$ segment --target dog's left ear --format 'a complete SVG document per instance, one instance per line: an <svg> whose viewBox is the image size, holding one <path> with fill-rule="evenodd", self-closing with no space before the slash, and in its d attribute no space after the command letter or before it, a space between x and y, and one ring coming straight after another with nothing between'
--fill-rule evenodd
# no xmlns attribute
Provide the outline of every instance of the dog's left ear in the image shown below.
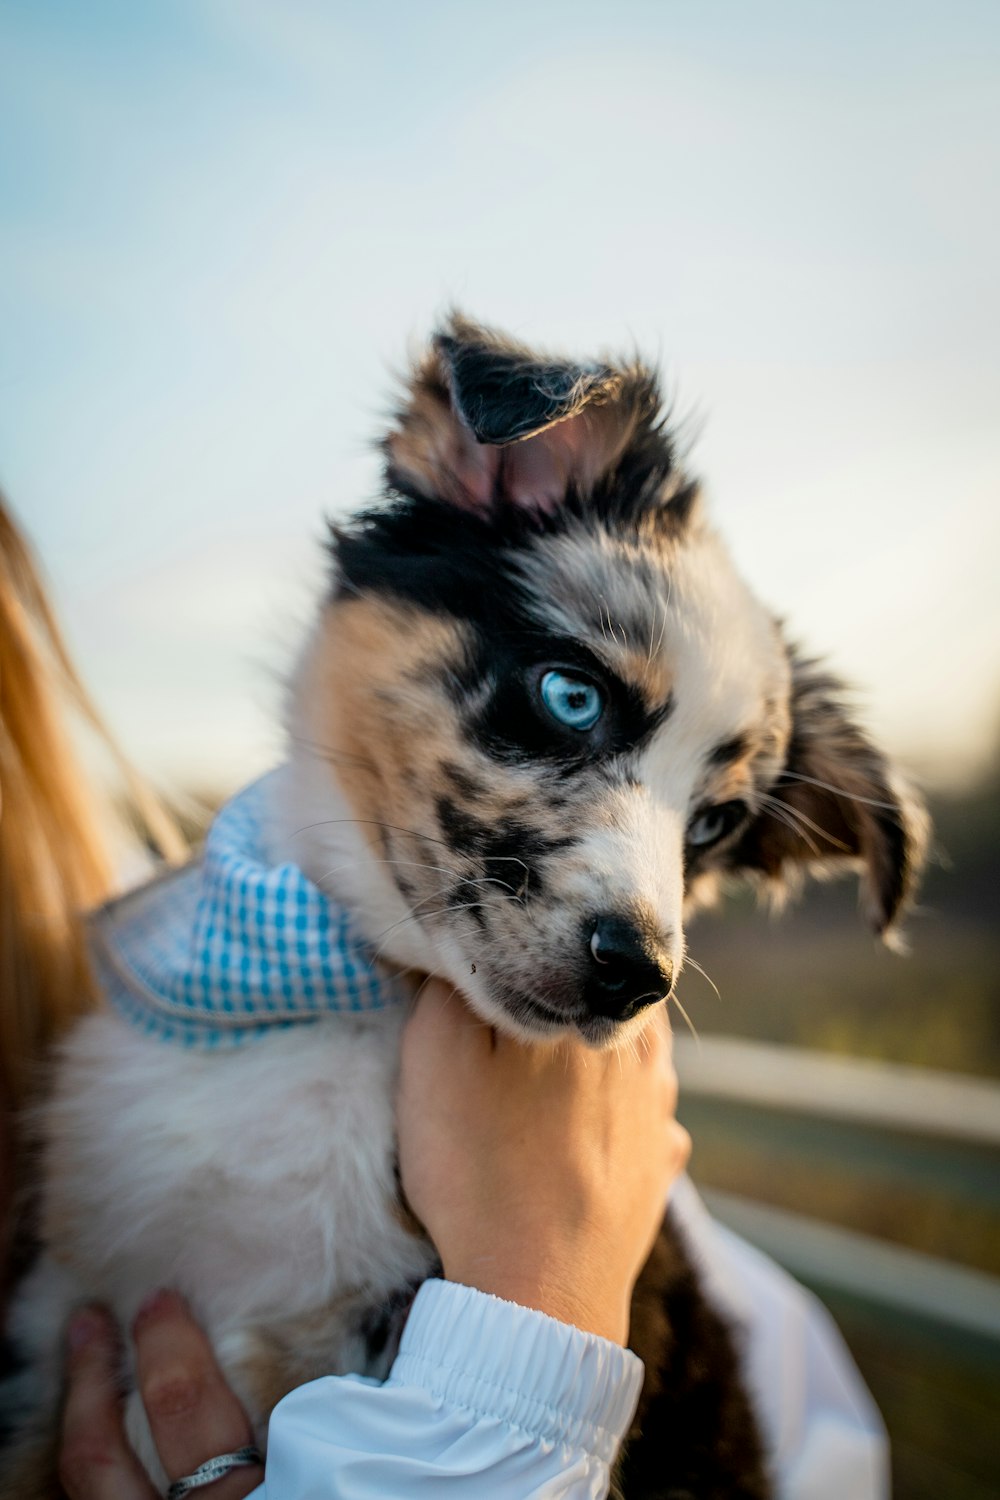
<svg viewBox="0 0 1000 1500"><path fill-rule="evenodd" d="M541 515L552 513L569 492L585 493L613 468L642 424L653 430L660 406L655 379L643 366L619 368L600 362L585 364L545 357L455 314L433 341L431 351L414 371L408 393L385 444L390 485L490 517L505 506ZM670 467L669 444L663 439L664 470Z"/></svg>
<svg viewBox="0 0 1000 1500"><path fill-rule="evenodd" d="M923 802L851 718L842 703L842 686L813 663L792 657L791 735L785 768L771 792L772 802L752 824L732 855L737 869L760 875L780 889L792 883L800 872L833 873L851 862L861 870L863 908L876 932L890 945L897 943L896 927L916 889L926 856L931 825Z"/></svg>

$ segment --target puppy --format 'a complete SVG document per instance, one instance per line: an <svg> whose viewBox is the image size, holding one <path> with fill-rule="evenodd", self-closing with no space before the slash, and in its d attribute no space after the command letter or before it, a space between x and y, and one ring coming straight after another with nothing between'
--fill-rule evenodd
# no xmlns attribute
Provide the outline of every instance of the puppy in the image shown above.
<svg viewBox="0 0 1000 1500"><path fill-rule="evenodd" d="M19 1390L27 1414L9 1494L53 1493L51 1429L58 1396L60 1328L81 1297L101 1297L127 1325L152 1287L169 1283L188 1295L261 1435L280 1395L317 1374L387 1369L409 1292L435 1267L434 1250L397 1204L391 1098L407 973L437 973L454 982L485 1021L529 1040L574 1031L595 1048L627 1043L671 992L684 960L684 918L734 875L780 890L807 869L858 868L869 922L891 940L923 860L927 824L919 801L842 707L836 682L799 656L735 571L674 451L653 372L639 363L577 363L543 356L454 316L415 368L386 440L384 502L331 531L331 585L290 687L287 765L223 811L200 866L130 899L98 920L95 949L110 1005L78 1026L62 1055L43 1122L42 1257L20 1293L12 1323L28 1365ZM728 1329L701 1296L681 1241L668 1224L637 1291L632 1336L647 1365L647 1384L619 1480L625 1495L767 1495L763 1453ZM128 1429L155 1482L164 1483L136 1397L129 1399Z"/></svg>

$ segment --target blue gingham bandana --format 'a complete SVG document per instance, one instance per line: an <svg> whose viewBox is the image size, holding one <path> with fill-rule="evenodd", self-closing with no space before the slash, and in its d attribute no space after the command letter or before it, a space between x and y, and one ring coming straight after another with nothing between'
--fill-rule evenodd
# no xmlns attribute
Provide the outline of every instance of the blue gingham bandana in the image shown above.
<svg viewBox="0 0 1000 1500"><path fill-rule="evenodd" d="M263 821L270 777L263 777L223 807L209 831L202 858L106 906L92 918L92 954L100 987L117 1010L155 1038L209 1049L237 1045L275 1029L310 1022L331 1011L366 1012L400 1002L409 993L405 983L381 970L349 911L330 900L293 864L267 866L261 854Z"/></svg>

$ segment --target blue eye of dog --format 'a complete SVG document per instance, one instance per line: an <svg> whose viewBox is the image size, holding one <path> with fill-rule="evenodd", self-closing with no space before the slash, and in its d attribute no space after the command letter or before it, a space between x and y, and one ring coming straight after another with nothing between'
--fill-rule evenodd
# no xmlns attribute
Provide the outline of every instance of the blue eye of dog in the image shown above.
<svg viewBox="0 0 1000 1500"><path fill-rule="evenodd" d="M692 820L687 831L687 844L693 847L705 847L717 842L736 827L746 814L745 804L738 802L730 802L705 809Z"/></svg>
<svg viewBox="0 0 1000 1500"><path fill-rule="evenodd" d="M588 731L599 721L604 709L604 701L600 690L592 683L557 670L549 670L542 677L538 688L543 704L554 719L562 725L580 732Z"/></svg>

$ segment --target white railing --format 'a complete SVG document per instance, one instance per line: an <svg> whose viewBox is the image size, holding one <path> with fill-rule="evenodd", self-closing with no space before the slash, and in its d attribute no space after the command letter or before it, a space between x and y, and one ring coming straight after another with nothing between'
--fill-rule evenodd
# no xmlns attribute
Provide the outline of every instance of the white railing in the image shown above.
<svg viewBox="0 0 1000 1500"><path fill-rule="evenodd" d="M674 1041L674 1054L683 1092L842 1121L857 1121L877 1128L961 1140L1000 1148L1000 1084L953 1073L846 1057L819 1051L718 1036L696 1039L678 1034Z"/></svg>
<svg viewBox="0 0 1000 1500"><path fill-rule="evenodd" d="M702 1109L713 1108L724 1129L727 1107L739 1109L732 1126L743 1148L759 1129L762 1151L793 1137L796 1123L810 1121L817 1168L836 1166L848 1177L860 1166L859 1155L878 1151L881 1167L895 1183L906 1180L915 1191L961 1193L1000 1216L1000 1085L986 1080L728 1037L676 1037L674 1042L683 1117L685 1099ZM1000 1363L1000 1277L758 1200L702 1184L703 1195L718 1218L771 1255L808 1284L984 1340Z"/></svg>

